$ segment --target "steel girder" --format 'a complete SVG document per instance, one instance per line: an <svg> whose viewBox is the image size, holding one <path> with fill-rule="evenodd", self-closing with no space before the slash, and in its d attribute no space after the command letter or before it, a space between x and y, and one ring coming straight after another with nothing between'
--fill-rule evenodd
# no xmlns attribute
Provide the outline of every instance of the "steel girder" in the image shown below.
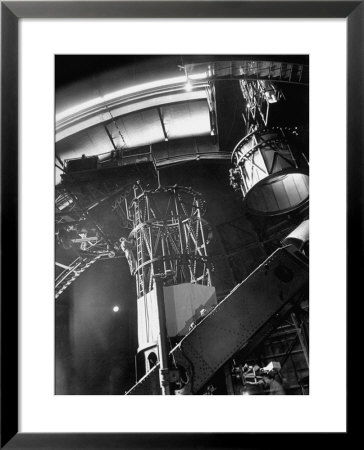
<svg viewBox="0 0 364 450"><path fill-rule="evenodd" d="M297 303L301 297L301 293L308 287L308 268L307 264L295 256L286 248L279 248L241 283L234 288L227 297L218 304L170 353L171 361L178 366L184 368L190 381L187 392L195 395L221 367L239 350L245 347L251 352L260 340L255 338L260 335L264 337L266 330L273 331L272 323L276 327ZM148 395L155 394L160 395L158 365L125 394L130 395Z"/></svg>

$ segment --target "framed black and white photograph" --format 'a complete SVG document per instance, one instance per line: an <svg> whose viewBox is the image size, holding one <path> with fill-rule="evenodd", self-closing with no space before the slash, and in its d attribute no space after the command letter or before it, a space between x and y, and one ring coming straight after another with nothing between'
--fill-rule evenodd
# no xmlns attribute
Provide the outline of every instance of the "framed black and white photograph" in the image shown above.
<svg viewBox="0 0 364 450"><path fill-rule="evenodd" d="M231 55L199 55L113 56L56 55L56 238L56 326L56 394L199 395L309 395L308 309L309 129L309 58L305 55L255 56Z"/></svg>
<svg viewBox="0 0 364 450"><path fill-rule="evenodd" d="M363 9L362 2L170 2L8 2L2 2L2 242L2 311L1 445L5 448L189 448L258 448L267 440L302 438L303 442L324 432L347 438L347 301L360 267L351 260L352 248L361 248L362 147Z"/></svg>

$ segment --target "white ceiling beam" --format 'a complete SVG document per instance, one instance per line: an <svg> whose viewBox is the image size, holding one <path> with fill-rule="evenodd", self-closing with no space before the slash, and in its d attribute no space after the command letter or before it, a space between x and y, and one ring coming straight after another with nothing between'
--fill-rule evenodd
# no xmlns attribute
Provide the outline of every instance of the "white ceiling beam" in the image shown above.
<svg viewBox="0 0 364 450"><path fill-rule="evenodd" d="M150 108L166 105L171 103L186 102L201 99L207 99L205 87L188 92L183 90L178 92L170 93L163 95L154 96L150 98L145 98L139 101L130 102L125 104L125 99L118 102L113 101L109 104L105 102L103 105L85 112L79 112L56 124L56 142L57 142L71 135L101 123L107 122L114 118L118 117L138 111Z"/></svg>

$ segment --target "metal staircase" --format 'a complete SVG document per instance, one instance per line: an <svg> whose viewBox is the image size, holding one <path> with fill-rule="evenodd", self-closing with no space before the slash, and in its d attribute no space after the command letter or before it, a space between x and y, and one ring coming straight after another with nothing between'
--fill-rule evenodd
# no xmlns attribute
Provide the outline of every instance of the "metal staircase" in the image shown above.
<svg viewBox="0 0 364 450"><path fill-rule="evenodd" d="M79 257L75 260L56 278L55 285L55 298L57 299L63 291L69 287L82 273L103 256L104 255L100 254L92 257L89 256L85 257Z"/></svg>

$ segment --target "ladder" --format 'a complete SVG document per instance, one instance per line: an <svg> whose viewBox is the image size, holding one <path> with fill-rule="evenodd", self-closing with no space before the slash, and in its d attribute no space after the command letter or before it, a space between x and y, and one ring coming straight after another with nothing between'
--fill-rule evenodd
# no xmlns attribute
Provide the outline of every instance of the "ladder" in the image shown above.
<svg viewBox="0 0 364 450"><path fill-rule="evenodd" d="M136 236L137 264L136 271L137 283L138 297L144 296L144 268L142 265L144 261L143 254L143 240L142 229L139 227L136 231ZM140 212L139 203L137 199L135 199L134 210L134 228L138 227L141 223L142 219Z"/></svg>

